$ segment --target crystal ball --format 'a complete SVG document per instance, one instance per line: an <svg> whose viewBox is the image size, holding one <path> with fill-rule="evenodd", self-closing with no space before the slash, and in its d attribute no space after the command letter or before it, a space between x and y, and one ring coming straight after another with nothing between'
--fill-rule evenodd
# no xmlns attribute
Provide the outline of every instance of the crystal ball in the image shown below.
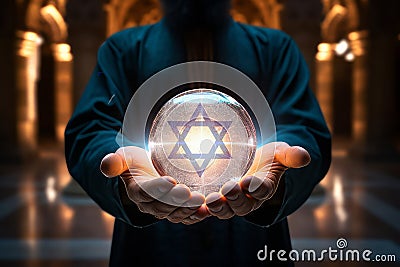
<svg viewBox="0 0 400 267"><path fill-rule="evenodd" d="M256 131L253 121L244 107L232 97L219 91L210 89L193 89L177 95L165 103L156 116L152 124L149 135L148 144L153 165L161 176L169 176L186 185L193 191L198 191L206 196L212 192L218 192L223 185L230 180L237 181L246 173L253 162L256 148Z"/></svg>

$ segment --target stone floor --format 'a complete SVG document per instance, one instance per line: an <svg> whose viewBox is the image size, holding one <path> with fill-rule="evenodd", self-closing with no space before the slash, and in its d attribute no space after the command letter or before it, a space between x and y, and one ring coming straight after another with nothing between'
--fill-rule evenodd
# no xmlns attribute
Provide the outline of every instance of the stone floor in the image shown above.
<svg viewBox="0 0 400 267"><path fill-rule="evenodd" d="M114 218L103 212L88 198L63 192L70 179L65 165L62 153L55 149L43 149L39 156L29 164L0 164L0 266L57 266L74 267L107 266ZM335 149L333 161L330 171L309 200L295 213L289 217L293 246L297 251L312 249L318 252L327 248L337 249L337 240L342 237L347 243L347 249L357 249L361 252L366 249L373 251L371 258L377 255L386 256L395 255L397 263L374 263L337 261L332 262L327 259L319 263L300 262L295 266L400 266L400 193L400 161L385 161L361 162L348 158L344 150Z"/></svg>

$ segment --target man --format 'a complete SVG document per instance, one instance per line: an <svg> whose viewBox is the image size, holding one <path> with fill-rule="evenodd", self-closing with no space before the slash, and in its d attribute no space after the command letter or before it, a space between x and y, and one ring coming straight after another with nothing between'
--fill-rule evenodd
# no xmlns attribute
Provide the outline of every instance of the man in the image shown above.
<svg viewBox="0 0 400 267"><path fill-rule="evenodd" d="M71 174L94 200L106 211L116 217L110 262L110 266L266 266L257 257L257 252L267 246L269 251L290 250L291 246L286 217L302 205L318 182L325 176L330 164L330 136L317 103L308 85L309 77L306 65L297 47L289 37L280 31L240 24L233 21L229 14L230 0L164 0L162 3L165 15L163 20L153 25L128 29L112 36L99 49L98 62L93 75L66 129L66 159ZM270 105L275 118L277 130L277 143L267 144L257 150L256 156L262 163L253 167L238 183L229 182L218 192L208 195L206 199L201 195L176 182L172 177L160 177L149 162L144 150L136 147L120 148L114 139L122 126L123 117L129 101L137 88L152 75L168 67L192 60L211 60L231 66L245 73L259 86ZM135 181L135 176L145 179L149 188L156 188L163 194L176 200L177 205L168 205L148 195ZM276 148L273 163L267 166L265 156L272 147ZM280 262L274 257L272 266L292 266L291 262ZM258 188L250 188L252 181L260 182ZM183 208L181 203L190 203L194 208ZM127 167L136 169L135 173L129 172Z"/></svg>

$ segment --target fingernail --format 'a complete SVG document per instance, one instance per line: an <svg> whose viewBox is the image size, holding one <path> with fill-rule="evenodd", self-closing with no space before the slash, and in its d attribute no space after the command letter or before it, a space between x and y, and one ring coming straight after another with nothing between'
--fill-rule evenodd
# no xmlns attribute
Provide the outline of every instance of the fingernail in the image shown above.
<svg viewBox="0 0 400 267"><path fill-rule="evenodd" d="M259 188L262 183L262 180L257 178L253 178L250 182L249 187L248 189L249 193L253 193L254 192Z"/></svg>
<svg viewBox="0 0 400 267"><path fill-rule="evenodd" d="M229 181L222 187L221 194L225 195L229 193L237 184L238 183L231 181Z"/></svg>
<svg viewBox="0 0 400 267"><path fill-rule="evenodd" d="M225 196L225 198L226 198L230 201L234 201L238 199L239 198L239 194L237 194L233 196Z"/></svg>
<svg viewBox="0 0 400 267"><path fill-rule="evenodd" d="M212 212L217 213L219 213L223 211L223 206L221 206L218 210L212 209Z"/></svg>

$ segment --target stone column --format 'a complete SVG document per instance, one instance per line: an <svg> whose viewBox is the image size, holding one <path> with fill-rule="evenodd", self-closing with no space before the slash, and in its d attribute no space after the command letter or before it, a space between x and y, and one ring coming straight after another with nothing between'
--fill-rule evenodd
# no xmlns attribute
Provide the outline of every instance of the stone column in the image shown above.
<svg viewBox="0 0 400 267"><path fill-rule="evenodd" d="M353 64L353 89L352 112L352 137L355 148L361 149L364 147L367 140L367 131L368 109L368 96L369 92L368 88L369 84L369 63L370 65L368 50L369 50L368 33L367 31L351 32L349 35L350 46L355 57Z"/></svg>
<svg viewBox="0 0 400 267"><path fill-rule="evenodd" d="M354 146L352 152L357 155L369 158L388 156L392 156L395 152L393 141L397 119L393 117L396 109L395 100L395 62L394 58L396 41L394 37L385 35L387 34L376 33L372 37L368 31L358 31L349 34L350 45L355 56L353 74L353 121L352 134Z"/></svg>
<svg viewBox="0 0 400 267"><path fill-rule="evenodd" d="M72 114L73 98L72 84L73 80L72 67L73 61L72 63L73 57L71 53L71 49L69 45L64 43L59 44L54 44L52 47L54 55L55 61L55 121L55 128L56 138L61 144L64 140L64 131L67 124Z"/></svg>
<svg viewBox="0 0 400 267"><path fill-rule="evenodd" d="M17 34L16 77L16 145L16 153L23 158L33 154L37 148L37 109L36 105L37 101L37 81L39 77L40 57L40 46L42 43L42 38L37 34L33 32L22 31L18 31Z"/></svg>
<svg viewBox="0 0 400 267"><path fill-rule="evenodd" d="M334 44L324 43L318 44L318 52L316 56L316 95L321 107L321 109L326 120L329 128L332 133L333 129L333 125L334 117L333 113L334 79Z"/></svg>
<svg viewBox="0 0 400 267"><path fill-rule="evenodd" d="M119 22L120 20L118 17L118 7L116 3L111 2L109 3L104 5L104 10L106 11L107 15L107 22L106 36L109 36L121 29L120 28Z"/></svg>

